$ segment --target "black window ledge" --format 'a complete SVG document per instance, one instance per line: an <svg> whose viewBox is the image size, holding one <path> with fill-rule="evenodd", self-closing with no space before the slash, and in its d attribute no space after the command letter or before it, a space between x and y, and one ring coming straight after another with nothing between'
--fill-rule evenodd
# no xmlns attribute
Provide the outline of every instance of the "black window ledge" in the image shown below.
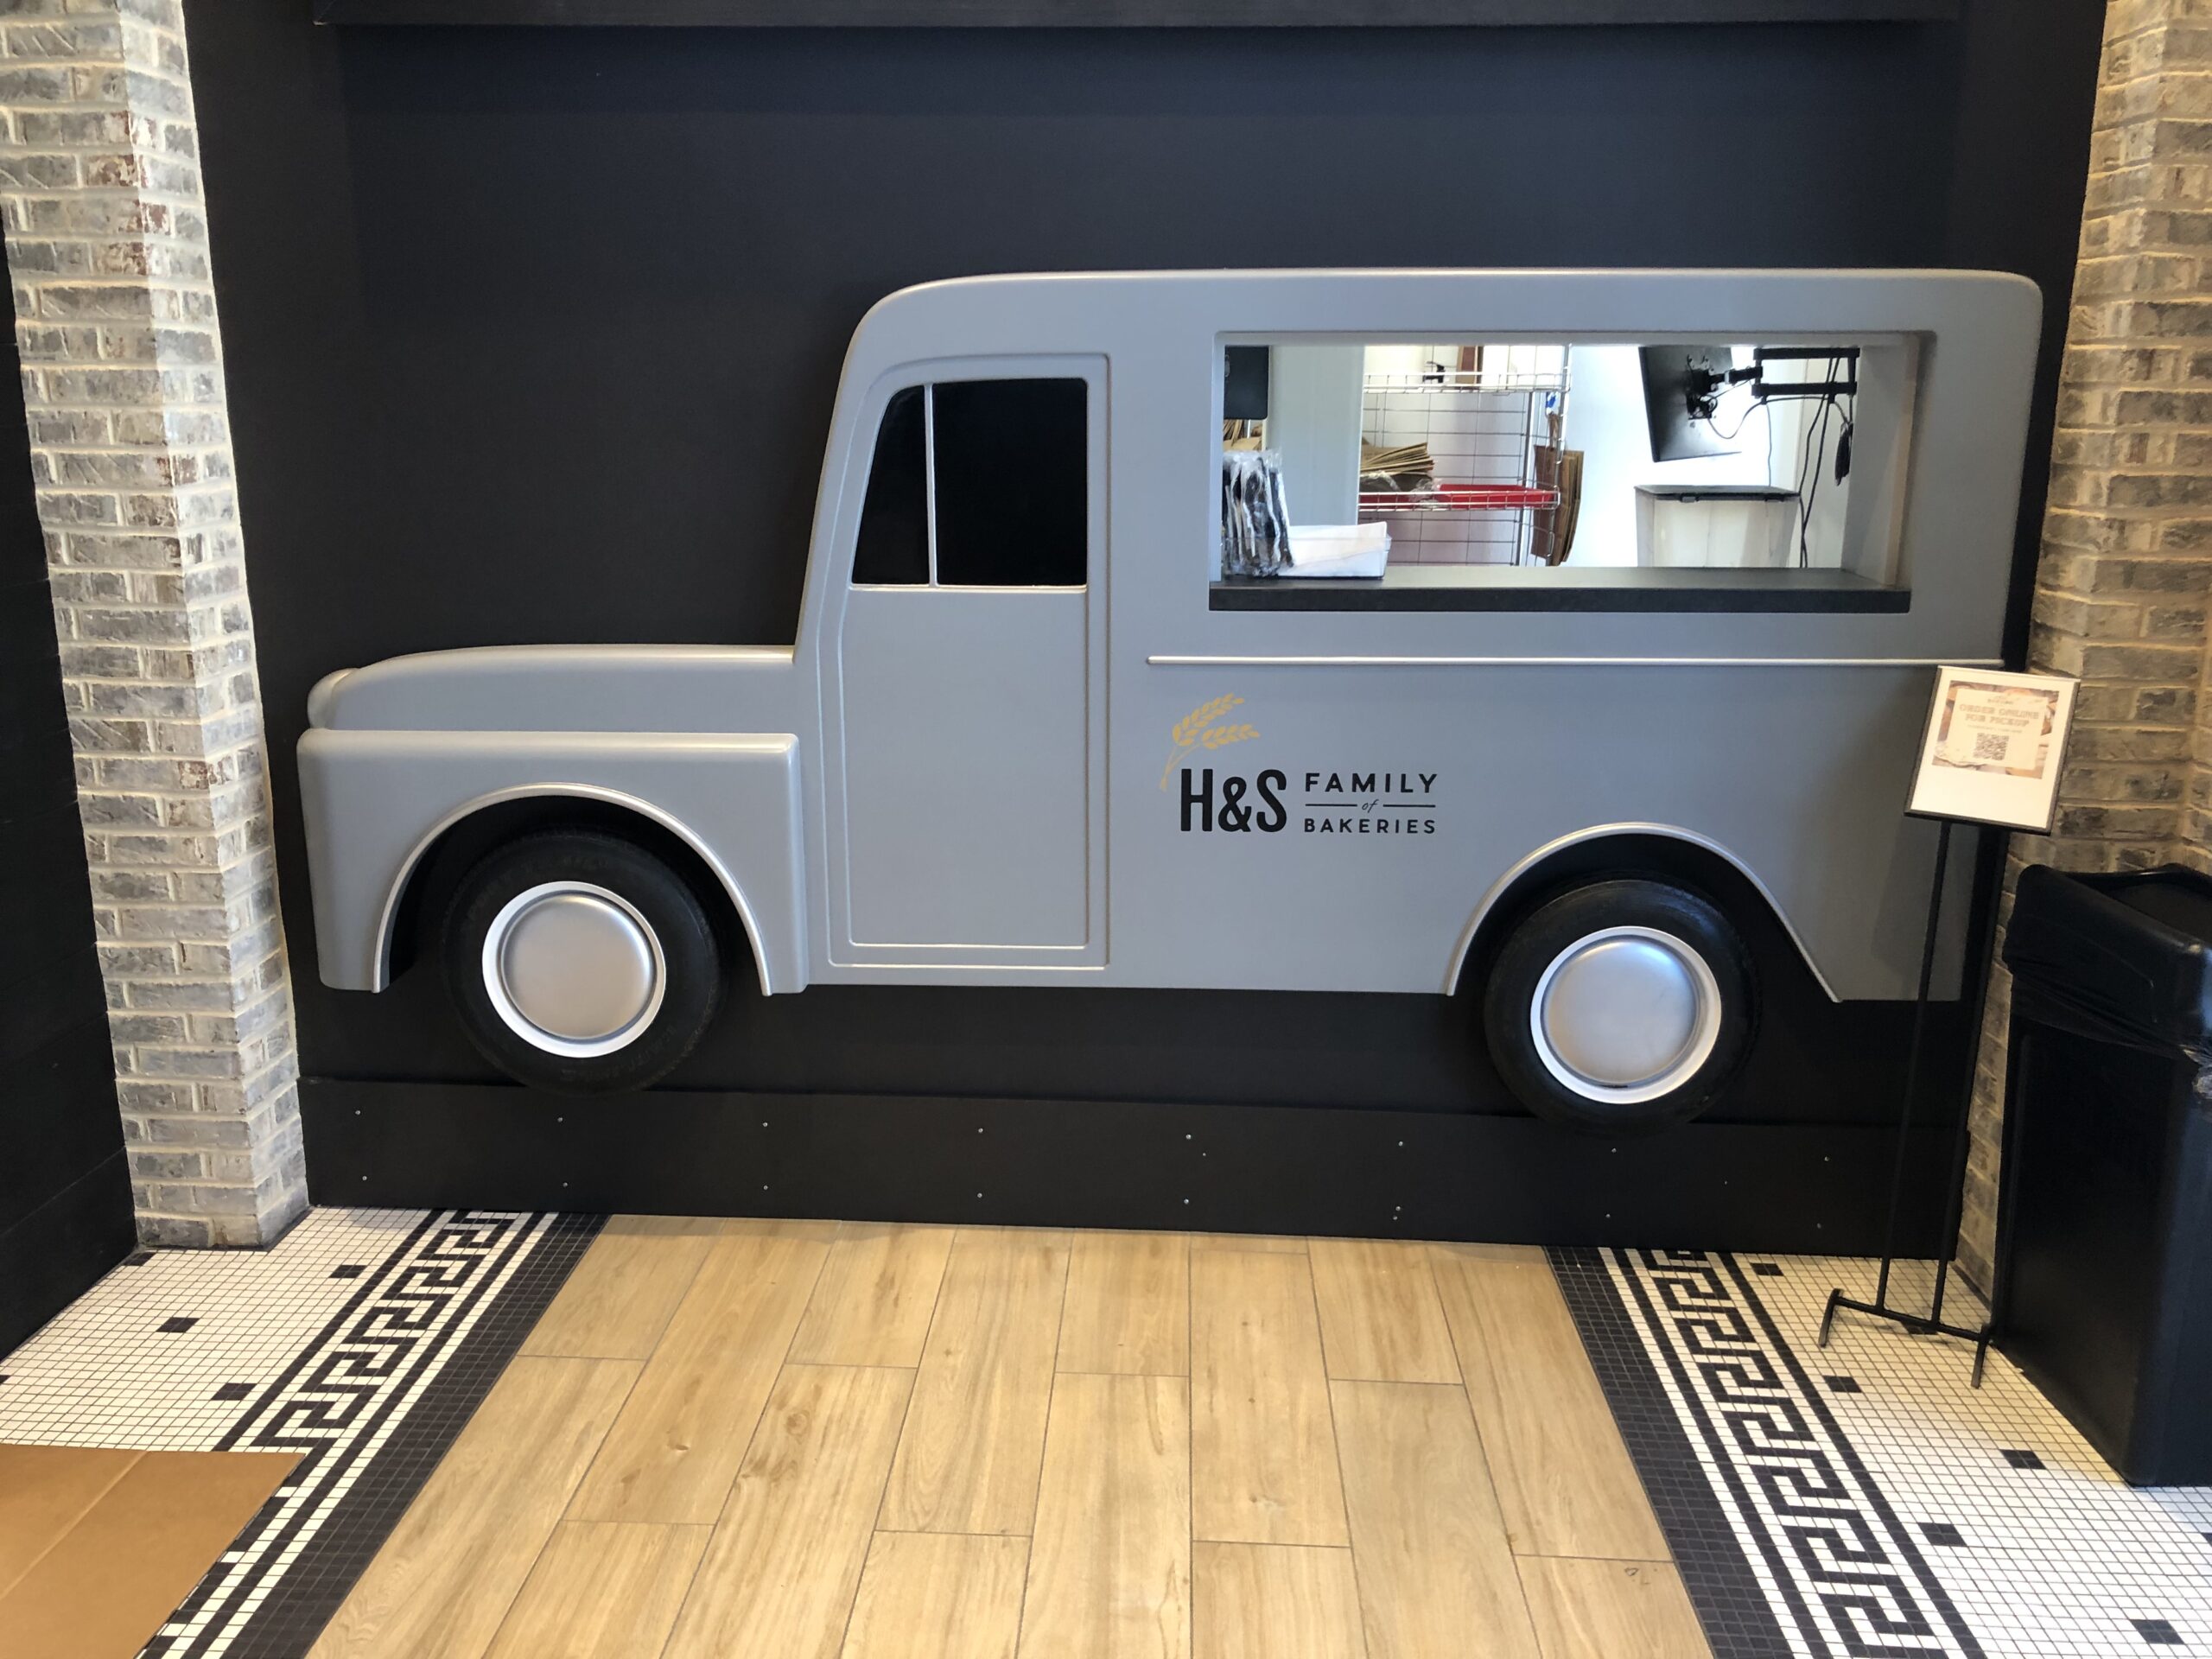
<svg viewBox="0 0 2212 1659"><path fill-rule="evenodd" d="M1910 610L1910 591L1842 571L1811 569L1573 569L1520 566L1392 566L1382 578L1231 578L1212 583L1209 607L1214 611L1692 613L1900 613Z"/></svg>

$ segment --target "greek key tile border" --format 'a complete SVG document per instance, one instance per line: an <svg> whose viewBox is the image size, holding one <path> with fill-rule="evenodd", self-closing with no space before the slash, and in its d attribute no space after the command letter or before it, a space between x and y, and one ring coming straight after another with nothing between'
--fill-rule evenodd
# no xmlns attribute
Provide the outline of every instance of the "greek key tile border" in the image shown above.
<svg viewBox="0 0 2212 1659"><path fill-rule="evenodd" d="M1985 1659L1986 1653L1772 1319L1737 1260L1726 1253L1554 1249L1549 1256L1718 1659L1826 1659L1834 1654Z"/></svg>
<svg viewBox="0 0 2212 1659"><path fill-rule="evenodd" d="M1548 1255L1607 1400L1716 1659L1774 1659L1795 1654L1764 1587L1662 1382L1640 1325L1599 1249L1554 1248Z"/></svg>
<svg viewBox="0 0 2212 1659"><path fill-rule="evenodd" d="M218 1449L297 1453L300 1465L143 1650L144 1659L289 1659L305 1653L500 1374L602 1224L602 1217L449 1210L429 1213L384 1260L363 1273L359 1288L276 1381L264 1387L218 1443Z"/></svg>

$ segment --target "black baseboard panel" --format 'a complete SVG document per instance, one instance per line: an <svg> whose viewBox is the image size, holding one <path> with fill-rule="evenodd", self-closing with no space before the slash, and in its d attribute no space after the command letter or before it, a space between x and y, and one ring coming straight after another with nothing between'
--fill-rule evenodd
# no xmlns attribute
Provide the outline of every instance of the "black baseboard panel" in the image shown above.
<svg viewBox="0 0 2212 1659"><path fill-rule="evenodd" d="M748 1215L1414 1237L1585 1245L1620 1243L1782 1252L1879 1253L1896 1133L1881 1126L1692 1124L1649 1137L1608 1142L1522 1117L1357 1109L684 1091L601 1097L557 1096L516 1087L308 1078L302 1091L311 1193L319 1204ZM1901 1250L1927 1255L1937 1247L1949 1131L1915 1131Z"/></svg>
<svg viewBox="0 0 2212 1659"><path fill-rule="evenodd" d="M3 1357L87 1289L135 1248L136 1235L125 1154L119 1149L0 1234L0 1357Z"/></svg>

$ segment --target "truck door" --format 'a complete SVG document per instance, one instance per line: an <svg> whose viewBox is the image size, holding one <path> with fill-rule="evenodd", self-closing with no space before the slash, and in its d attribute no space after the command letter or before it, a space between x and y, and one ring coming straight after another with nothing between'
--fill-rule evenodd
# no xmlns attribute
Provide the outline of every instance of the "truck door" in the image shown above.
<svg viewBox="0 0 2212 1659"><path fill-rule="evenodd" d="M1103 961L1103 610L1105 378L1103 359L953 364L881 398L836 645L836 696L824 700L832 765L832 955L855 963L1077 967Z"/></svg>

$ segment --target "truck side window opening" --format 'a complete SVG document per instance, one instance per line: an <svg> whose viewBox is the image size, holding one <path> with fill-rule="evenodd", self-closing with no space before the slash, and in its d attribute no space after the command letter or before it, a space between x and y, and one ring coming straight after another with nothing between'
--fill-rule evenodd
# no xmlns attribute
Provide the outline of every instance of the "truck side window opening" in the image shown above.
<svg viewBox="0 0 2212 1659"><path fill-rule="evenodd" d="M925 585L930 581L926 487L925 388L905 387L892 396L880 424L857 536L853 576L855 584Z"/></svg>
<svg viewBox="0 0 2212 1659"><path fill-rule="evenodd" d="M1087 387L1081 378L1029 378L941 383L932 389L937 545L936 579L941 586L1080 587L1086 582L1088 528Z"/></svg>
<svg viewBox="0 0 2212 1659"><path fill-rule="evenodd" d="M1220 346L1221 446L1213 609L1672 609L1904 611L1899 546L1917 346L1908 335L1779 337L1641 345L1607 340L1410 342L1319 337Z"/></svg>

